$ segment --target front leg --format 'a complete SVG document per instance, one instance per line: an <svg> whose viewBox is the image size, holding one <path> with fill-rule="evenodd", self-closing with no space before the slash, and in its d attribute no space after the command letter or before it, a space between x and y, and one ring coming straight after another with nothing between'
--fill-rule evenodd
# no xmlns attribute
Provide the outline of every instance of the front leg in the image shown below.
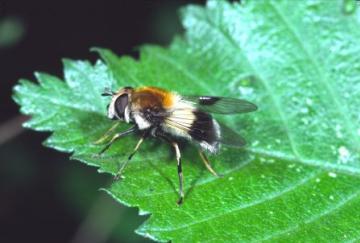
<svg viewBox="0 0 360 243"><path fill-rule="evenodd" d="M116 180L120 179L123 172L123 171L127 165L131 160L132 158L138 150L140 146L143 142L148 136L148 131L145 131L135 147L133 151L128 157L127 161L123 163L123 164L116 174L114 178L114 180Z"/></svg>
<svg viewBox="0 0 360 243"><path fill-rule="evenodd" d="M98 154L99 155L103 154L107 149L109 149L112 144L118 139L134 132L137 131L137 127L135 126L134 126L130 128L129 129L119 133L115 134L109 142Z"/></svg>
<svg viewBox="0 0 360 243"><path fill-rule="evenodd" d="M94 142L93 143L97 145L97 144L101 144L102 143L109 137L113 130L115 130L120 124L120 122L116 122L113 126L102 135L99 139Z"/></svg>

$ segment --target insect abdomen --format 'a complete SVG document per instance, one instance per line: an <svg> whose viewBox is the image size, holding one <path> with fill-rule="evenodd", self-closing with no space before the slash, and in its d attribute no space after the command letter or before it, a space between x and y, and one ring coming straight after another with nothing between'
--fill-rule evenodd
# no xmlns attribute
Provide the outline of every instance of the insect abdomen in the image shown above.
<svg viewBox="0 0 360 243"><path fill-rule="evenodd" d="M194 116L195 114L195 119L190 129L189 135L195 140L199 142L201 147L210 151L211 152L216 152L219 148L219 141L220 135L219 126L215 120L213 119L211 115L205 112L199 111L193 111Z"/></svg>

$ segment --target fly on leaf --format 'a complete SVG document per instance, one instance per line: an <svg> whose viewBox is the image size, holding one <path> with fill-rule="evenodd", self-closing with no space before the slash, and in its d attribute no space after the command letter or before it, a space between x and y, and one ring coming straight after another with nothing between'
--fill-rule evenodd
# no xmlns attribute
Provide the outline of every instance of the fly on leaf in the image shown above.
<svg viewBox="0 0 360 243"><path fill-rule="evenodd" d="M179 140L186 140L198 147L199 154L206 167L213 175L218 176L218 175L211 166L209 161L204 152L214 153L218 152L222 144L227 146L238 147L245 145L245 141L241 136L224 125L215 120L210 113L225 114L231 114L251 112L256 110L257 106L245 100L230 98L210 96L183 96L175 92L168 91L157 87L141 87L137 88L125 87L115 92L106 89L102 96L111 96L111 100L107 109L107 115L109 119L122 121L134 125L126 131L115 134L110 141L100 152L100 154L104 153L111 145L116 140L126 135L136 132L141 132L141 137L128 159L121 167L114 178L120 178L123 171L127 164L138 150L143 141L150 136L162 139L172 145L175 151L177 163L179 182L179 197L178 204L182 203L184 198L183 185L183 178L181 160L181 152L178 145ZM98 140L103 141L104 137Z"/></svg>

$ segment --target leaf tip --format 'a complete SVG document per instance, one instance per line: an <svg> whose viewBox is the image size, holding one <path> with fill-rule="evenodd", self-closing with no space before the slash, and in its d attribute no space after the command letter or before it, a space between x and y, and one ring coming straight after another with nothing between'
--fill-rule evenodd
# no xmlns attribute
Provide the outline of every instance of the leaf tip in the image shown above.
<svg viewBox="0 0 360 243"><path fill-rule="evenodd" d="M134 207L134 205L128 204L130 203L123 201L125 200L122 200L113 193L112 191L105 188L101 188L98 190L104 192L110 196L116 201L123 205L127 206L128 207Z"/></svg>
<svg viewBox="0 0 360 243"><path fill-rule="evenodd" d="M41 83L42 79L43 81L44 79L45 74L41 72L37 71L35 71L34 74L35 77L38 82Z"/></svg>
<svg viewBox="0 0 360 243"><path fill-rule="evenodd" d="M101 53L103 51L108 50L106 48L98 47L92 47L89 49L91 53L92 52Z"/></svg>
<svg viewBox="0 0 360 243"><path fill-rule="evenodd" d="M80 63L85 63L88 61L76 60L69 58L62 58L61 60L63 64L65 70L70 67L75 66Z"/></svg>
<svg viewBox="0 0 360 243"><path fill-rule="evenodd" d="M12 90L12 94L11 97L14 102L18 104L19 104L20 101L19 96L19 91L21 88L21 84L15 84L17 85L13 86Z"/></svg>
<svg viewBox="0 0 360 243"><path fill-rule="evenodd" d="M168 242L171 240L169 239L160 239L156 237L155 236L150 234L144 226L146 224L143 224L143 225L139 227L139 228L135 230L135 233L141 236L157 242Z"/></svg>
<svg viewBox="0 0 360 243"><path fill-rule="evenodd" d="M19 79L18 83L14 86L13 85L12 92L12 98L17 104L21 105L21 101L20 98L22 94L28 92L26 91L32 84L33 86L33 83L25 79Z"/></svg>
<svg viewBox="0 0 360 243"><path fill-rule="evenodd" d="M35 71L34 74L35 77L38 81L42 80L42 79L46 74L42 72L39 71Z"/></svg>

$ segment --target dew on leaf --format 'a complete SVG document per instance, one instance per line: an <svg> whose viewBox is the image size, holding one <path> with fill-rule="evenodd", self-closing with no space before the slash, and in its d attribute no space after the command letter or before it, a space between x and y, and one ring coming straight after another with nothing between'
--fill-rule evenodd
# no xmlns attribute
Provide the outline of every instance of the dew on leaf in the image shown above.
<svg viewBox="0 0 360 243"><path fill-rule="evenodd" d="M334 172L329 172L328 175L329 177L336 178L337 176L338 175Z"/></svg>
<svg viewBox="0 0 360 243"><path fill-rule="evenodd" d="M349 15L354 13L357 7L357 5L356 7L357 1L353 0L343 0L343 5L342 7L344 14Z"/></svg>
<svg viewBox="0 0 360 243"><path fill-rule="evenodd" d="M257 146L259 143L259 141L257 140L253 142L252 145L253 146Z"/></svg>
<svg viewBox="0 0 360 243"><path fill-rule="evenodd" d="M339 162L343 163L347 163L349 161L350 157L350 153L348 149L344 146L340 146L338 150L339 158L338 157L339 161Z"/></svg>
<svg viewBox="0 0 360 243"><path fill-rule="evenodd" d="M293 164L290 164L289 163L288 168L293 168L297 165Z"/></svg>
<svg viewBox="0 0 360 243"><path fill-rule="evenodd" d="M306 107L304 107L300 109L300 113L307 114L309 111L310 110Z"/></svg>
<svg viewBox="0 0 360 243"><path fill-rule="evenodd" d="M309 123L309 120L306 118L302 118L301 121L306 125L310 124Z"/></svg>
<svg viewBox="0 0 360 243"><path fill-rule="evenodd" d="M313 104L313 100L310 98L306 98L306 103L308 106L312 106Z"/></svg>
<svg viewBox="0 0 360 243"><path fill-rule="evenodd" d="M238 88L241 95L244 96L248 96L252 95L254 90L252 89L254 88L248 87L240 87Z"/></svg>
<svg viewBox="0 0 360 243"><path fill-rule="evenodd" d="M250 154L249 159L255 156L259 166L253 164L242 170L234 170L228 178L229 186L225 191L221 182L205 183L195 189L193 194L181 209L175 205L177 182L173 166L162 166L165 161L173 163L174 158L168 156L168 149L158 152L148 147L146 153L139 153L138 161L154 158L154 164L135 162L128 172L137 175L114 185L109 189L116 199L130 206L138 206L140 214L153 213L152 220L144 224L140 231L145 237L172 242L184 240L183 230L186 225L186 238L190 241L230 241L266 239L280 233L282 238L288 234L289 238L305 242L320 236L325 240L340 239L347 230L351 239L352 228L359 226L352 223L358 211L354 205L348 204L339 211L335 200L352 195L360 183L356 175L342 176L343 171L358 171L359 164L350 162L356 155L354 148L337 138L347 138L347 129L360 138L359 114L355 109L358 105L356 80L343 81L357 77L360 69L356 69L359 34L349 31L360 23L354 18L341 18L341 6L323 1L295 1L291 4L273 1L258 7L249 2L249 8L235 9L225 1L210 0L206 8L192 7L183 12L186 32L186 42L181 38L172 44L170 48L146 47L139 62L129 58L120 58L103 54L109 67L103 65L114 79L103 83L102 79L91 75L84 77L89 71L82 68L77 75L70 75L72 83L79 81L80 85L73 88L101 89L106 84L117 87L133 77L135 83L171 87L180 92L190 88L193 94L203 94L207 90L232 97L251 95L252 101L263 108L261 112L240 116L223 117L234 124L247 124L246 139L254 138L249 144L262 148ZM56 112L68 119L61 119L57 116L41 125L55 131L52 146L62 150L73 149L78 158L92 165L97 165L105 172L117 172L116 166L120 158L113 156L116 151L123 151L135 138L127 143L117 143L107 158L87 159L87 154L97 153L98 149L89 145L93 139L91 131L98 126L93 118L93 109L108 127L112 122L105 119L103 101L92 99L86 91L83 99L76 100L81 95L67 96L59 95L56 99L64 98L63 102L74 100L70 107L64 106ZM23 98L17 97L26 111L34 110L32 115L40 120L48 116L40 116L54 107L37 108L37 104L47 100L39 96L29 97L27 92L23 92ZM341 219L344 223L340 230L334 230L328 235L330 229L310 221L321 216L326 210L328 219L334 221ZM232 160L240 162L244 160L244 151L224 148L217 160ZM143 186L145 176L156 177L160 181L147 192ZM246 194L246 205L253 205L263 199L267 200L259 206L233 211ZM210 226L223 225L227 232L216 230L206 235L199 222ZM260 77L254 83L249 79L235 85L235 77L245 77L247 73L254 73ZM191 175L200 175L203 167L189 166L185 173ZM232 227L231 222L242 222L244 214L252 218L239 227ZM293 145L300 155L294 157L288 145L288 140L295 141ZM311 179L313 185L295 183L307 178ZM333 52L324 62L320 59L332 48ZM194 199L207 202L206 211ZM336 110L337 97L342 117ZM346 166L338 164L342 159L349 162ZM189 186L194 183L187 178L184 185ZM239 184L242 192L233 195ZM336 66L334 73L329 73L330 66ZM99 105L89 106L89 99ZM53 94L60 92L55 84ZM290 14L295 9L300 11L295 15ZM150 196L145 198L138 197L145 193ZM270 25L272 18L276 21L276 25ZM303 227L299 227L305 222L312 222ZM297 39L296 33L305 34ZM167 184L168 175L173 183ZM226 86L226 90L213 90ZM64 128L75 128L74 132ZM324 171L322 176L314 174ZM77 91L70 88L66 92ZM322 22L315 23L314 18ZM80 136L84 139L75 141ZM161 171L161 179L157 168Z"/></svg>
<svg viewBox="0 0 360 243"><path fill-rule="evenodd" d="M343 135L341 131L342 130L342 126L338 124L335 126L336 136L338 138L343 138Z"/></svg>

